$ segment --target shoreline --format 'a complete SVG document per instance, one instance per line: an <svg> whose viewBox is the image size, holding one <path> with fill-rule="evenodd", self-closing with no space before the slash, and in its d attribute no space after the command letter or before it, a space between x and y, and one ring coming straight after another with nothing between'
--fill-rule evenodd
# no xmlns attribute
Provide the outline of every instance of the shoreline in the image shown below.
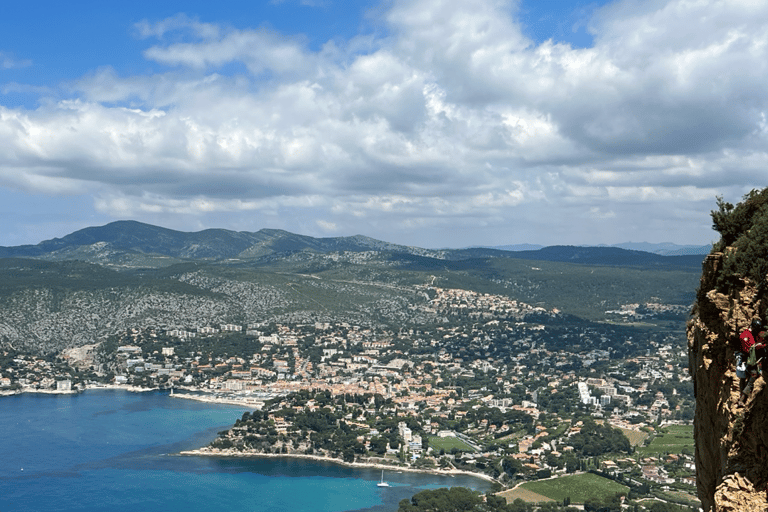
<svg viewBox="0 0 768 512"><path fill-rule="evenodd" d="M498 482L492 477L482 473L456 469L426 469L372 462L346 462L340 459L326 456L295 453L278 454L253 452L242 452L229 449L225 450L211 449L206 447L182 451L174 455L181 456L197 456L231 458L284 458L299 459L329 463L352 468L387 470L393 471L417 473L444 476L467 476L480 479L489 483ZM106 384L104 385L86 386L85 388L67 391L30 389L25 389L10 391L0 391L0 397L24 394L72 395L81 393L91 390L121 390L136 393L159 391L161 388L146 388L120 384ZM234 397L230 398L210 396L188 393L168 394L172 398L179 398L213 404L231 405L258 408L264 401L248 402Z"/></svg>
<svg viewBox="0 0 768 512"><path fill-rule="evenodd" d="M458 475L474 477L492 483L497 482L494 478L485 474L455 469L444 470L436 469L425 469L408 467L371 462L346 462L340 459L325 456L293 453L280 454L253 452L242 452L230 449L214 451L206 447L198 449L182 451L175 455L182 456L198 456L232 458L272 458L277 459L284 458L301 459L319 462L325 462L347 467L370 469L376 469L447 476L454 476Z"/></svg>
<svg viewBox="0 0 768 512"><path fill-rule="evenodd" d="M0 397L5 396L12 396L24 394L68 395L73 395L83 393L89 390L122 390L135 393L151 392L160 390L160 388L146 388L134 386L117 384L104 384L106 385L87 386L83 388L67 390L25 388L14 390L0 390Z"/></svg>
<svg viewBox="0 0 768 512"><path fill-rule="evenodd" d="M100 384L96 385L86 385L85 387L68 390L46 389L27 388L15 389L0 389L0 397L27 394L68 395L73 395L83 393L90 390L121 390L136 393L142 393L160 391L171 391L170 388L164 388L154 387L150 388L144 387L134 386L126 384ZM228 397L216 397L209 393L202 391L185 389L186 392L170 394L168 396L172 398L178 398L214 404L232 405L257 409L264 403L264 399L258 399L248 396L239 396L235 394Z"/></svg>
<svg viewBox="0 0 768 512"><path fill-rule="evenodd" d="M216 396L210 392L196 389L184 388L177 388L143 387L124 384L91 384L69 390L41 389L26 387L19 389L6 389L0 388L0 397L25 394L72 395L81 393L91 390L122 390L135 393L162 391L168 391L171 398L177 398L215 404L233 405L255 409L259 409L264 403L265 398L258 398L248 395L239 395L233 392L227 396ZM182 392L173 393L174 389Z"/></svg>
<svg viewBox="0 0 768 512"><path fill-rule="evenodd" d="M147 388L135 386L124 384L105 384L103 385L98 385L86 386L82 391L93 390L98 390L102 389L113 390L123 390L136 393L151 392L161 390L157 387L151 388Z"/></svg>

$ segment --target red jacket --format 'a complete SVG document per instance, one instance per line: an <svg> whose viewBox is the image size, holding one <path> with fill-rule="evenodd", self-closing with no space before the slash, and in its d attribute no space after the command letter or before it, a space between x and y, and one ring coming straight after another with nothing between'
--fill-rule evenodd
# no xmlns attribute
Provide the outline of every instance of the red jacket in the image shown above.
<svg viewBox="0 0 768 512"><path fill-rule="evenodd" d="M748 353L751 347L756 343L764 343L763 336L766 333L762 332L757 335L757 339L756 340L750 329L747 329L741 333L739 337L741 342L741 348L743 353Z"/></svg>

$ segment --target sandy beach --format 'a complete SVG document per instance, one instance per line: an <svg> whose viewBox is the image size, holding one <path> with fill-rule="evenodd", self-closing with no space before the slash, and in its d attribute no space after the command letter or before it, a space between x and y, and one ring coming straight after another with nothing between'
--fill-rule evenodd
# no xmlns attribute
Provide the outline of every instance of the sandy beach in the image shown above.
<svg viewBox="0 0 768 512"><path fill-rule="evenodd" d="M326 462L351 467L420 473L451 476L452 475L461 475L474 477L491 482L497 481L490 476L484 474L473 472L454 469L443 470L439 469L425 469L403 466L378 463L354 462L348 462L335 458L323 456L303 454L279 454L252 452L245 452L229 449L222 450L205 447L199 449L179 452L179 456L195 456L252 458L289 458L310 460L320 462Z"/></svg>
<svg viewBox="0 0 768 512"><path fill-rule="evenodd" d="M234 405L254 408L255 409L260 409L264 401L247 396L241 396L233 395L229 397L221 397L211 396L207 394L183 393L175 393L169 395L170 397L197 401L208 403Z"/></svg>

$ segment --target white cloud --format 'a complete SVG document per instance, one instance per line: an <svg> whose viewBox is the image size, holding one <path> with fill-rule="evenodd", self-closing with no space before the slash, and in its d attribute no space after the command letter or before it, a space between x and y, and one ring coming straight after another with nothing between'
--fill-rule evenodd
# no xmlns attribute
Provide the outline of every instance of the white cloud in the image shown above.
<svg viewBox="0 0 768 512"><path fill-rule="evenodd" d="M333 222L330 222L322 220L317 220L316 223L323 231L334 233L332 232L337 232L338 228L337 224Z"/></svg>
<svg viewBox="0 0 768 512"><path fill-rule="evenodd" d="M371 232L399 228L416 244L424 227L484 225L488 230L466 236L498 236L541 223L548 216L565 225L579 215L618 225L639 221L624 204L651 204L659 218L685 204L702 212L704 229L714 196L724 190L739 194L763 183L768 154L765 118L768 111L768 5L725 1L618 2L600 10L589 26L595 37L594 48L578 49L549 41L536 46L522 35L514 2L488 1L411 0L393 2L385 17L389 36L372 41L329 44L311 52L304 41L263 28L235 29L180 16L135 25L138 37L158 39L144 56L171 69L154 75L120 76L110 68L98 69L71 86L72 99L45 103L35 111L0 107L0 180L13 186L48 191L61 182L71 190L97 194L97 211L117 217L190 215L198 217L235 212L259 213L265 219L327 232ZM224 77L219 68L234 63L244 66L239 74ZM575 236L558 227L551 236Z"/></svg>
<svg viewBox="0 0 768 512"><path fill-rule="evenodd" d="M192 23L185 19L178 23L173 19L170 27L154 25L141 33L155 33L161 35L167 30L173 30L181 28L191 28L200 40L195 41L154 46L144 52L145 58L164 64L174 66L184 66L202 70L218 67L233 62L242 62L252 74L258 75L266 71L279 74L293 73L301 75L308 71L313 72L317 64L315 56L308 53L296 38L289 38L265 28L249 30L222 30L218 27L206 24Z"/></svg>
<svg viewBox="0 0 768 512"><path fill-rule="evenodd" d="M186 31L199 38L206 39L214 39L220 36L221 30L218 25L210 23L203 23L182 13L157 22L152 23L145 19L135 24L134 27L136 36L140 38L157 38L162 39L168 33L180 31Z"/></svg>

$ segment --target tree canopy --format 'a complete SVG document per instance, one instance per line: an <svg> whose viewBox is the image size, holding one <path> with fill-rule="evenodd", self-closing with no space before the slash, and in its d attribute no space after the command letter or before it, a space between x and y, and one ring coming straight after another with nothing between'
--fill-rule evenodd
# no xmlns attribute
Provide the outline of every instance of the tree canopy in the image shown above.
<svg viewBox="0 0 768 512"><path fill-rule="evenodd" d="M713 228L721 234L721 239L715 246L715 250L722 251L731 246L736 250L727 250L717 287L723 289L734 285L742 278L747 278L755 284L762 285L768 273L768 217L768 188L760 190L753 190L743 197L743 201L735 205L724 201L721 196L717 198L718 209L711 212Z"/></svg>
<svg viewBox="0 0 768 512"><path fill-rule="evenodd" d="M398 512L468 512L478 510L482 500L479 494L463 487L454 487L449 489L445 488L435 489L422 491L416 494L410 500L402 500L399 504Z"/></svg>
<svg viewBox="0 0 768 512"><path fill-rule="evenodd" d="M619 429L614 428L607 424L598 424L590 418L585 419L580 432L571 437L570 442L577 452L584 456L596 456L608 453L612 453L621 452L629 454L632 450L630 442L624 433Z"/></svg>

